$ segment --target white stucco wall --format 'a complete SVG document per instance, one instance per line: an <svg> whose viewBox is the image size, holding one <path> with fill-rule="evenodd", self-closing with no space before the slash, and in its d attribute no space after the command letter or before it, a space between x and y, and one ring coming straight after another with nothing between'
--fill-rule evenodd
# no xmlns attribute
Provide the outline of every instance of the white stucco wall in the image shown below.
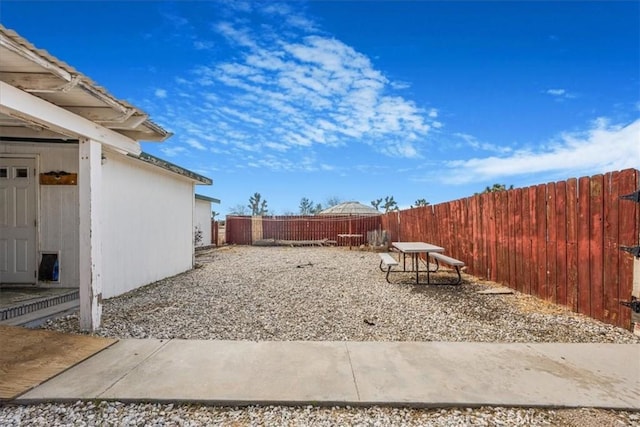
<svg viewBox="0 0 640 427"><path fill-rule="evenodd" d="M189 270L193 264L193 236L195 216L194 209L194 186L192 181L178 175L113 152L105 152L106 161L102 167L102 211L101 215L102 237L103 298L109 298L161 279ZM79 236L78 185L38 185L38 251L60 252L60 283L43 283L48 286L79 287ZM0 142L0 155L16 155L36 158L37 173L62 170L71 173L78 173L78 144L32 143L18 143ZM204 229L205 222L203 228L204 238L210 239L210 221L208 230Z"/></svg>
<svg viewBox="0 0 640 427"><path fill-rule="evenodd" d="M42 285L57 287L79 287L78 244L79 240L78 229L78 185L38 185L38 196L39 212L37 230L37 246L38 254L35 262L40 263L40 252L60 252L60 281L55 283L47 282ZM0 154L21 155L27 157L36 156L36 173L45 173L51 171L63 171L71 173L78 173L78 148L77 144L45 143L28 143L22 142L16 143L0 142Z"/></svg>
<svg viewBox="0 0 640 427"><path fill-rule="evenodd" d="M196 243L196 247L211 245L211 237L212 233L211 222L211 202L195 198L195 227L201 231L202 239Z"/></svg>
<svg viewBox="0 0 640 427"><path fill-rule="evenodd" d="M193 267L194 185L188 179L164 170L118 154L105 152L106 161L102 170L103 194L102 211L103 298L112 297L172 275L186 271Z"/></svg>

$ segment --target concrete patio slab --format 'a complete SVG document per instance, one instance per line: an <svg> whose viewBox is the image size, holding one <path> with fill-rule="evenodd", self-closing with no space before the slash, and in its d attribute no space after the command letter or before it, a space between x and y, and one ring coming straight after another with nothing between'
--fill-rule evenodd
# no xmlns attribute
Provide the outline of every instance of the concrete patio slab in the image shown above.
<svg viewBox="0 0 640 427"><path fill-rule="evenodd" d="M105 399L183 401L202 401L235 404L258 402L296 403L301 402L345 402L358 401L350 367L345 343L335 342L260 342L238 341L196 341L174 340L100 396Z"/></svg>
<svg viewBox="0 0 640 427"><path fill-rule="evenodd" d="M165 345L170 341L166 340L130 340L119 341L110 347L46 382L21 396L19 400L61 400L96 399L112 386Z"/></svg>
<svg viewBox="0 0 640 427"><path fill-rule="evenodd" d="M507 344L485 343L400 343L349 343L349 349L362 402L383 404L392 400L398 404L414 406L475 406L479 405L518 406L596 407L640 409L640 378L633 369L624 371L619 367L640 363L640 345L584 344ZM590 364L590 354L594 354L594 363Z"/></svg>
<svg viewBox="0 0 640 427"><path fill-rule="evenodd" d="M630 407L638 408L640 404L640 393L638 389L640 384L640 345L635 345L578 343L569 345L563 344L545 343L547 344L530 344L532 349L546 359L550 363L561 365L562 375L567 378L574 373L574 382L579 385L581 389L590 391L590 395L599 402L608 402L613 405L622 401L626 401Z"/></svg>
<svg viewBox="0 0 640 427"><path fill-rule="evenodd" d="M472 406L586 407L640 410L640 345L602 344L525 344L410 342L281 342L158 340L123 340L109 348L16 399L16 403L101 399L125 401L196 402L225 405L261 404L313 405L381 405L427 407Z"/></svg>

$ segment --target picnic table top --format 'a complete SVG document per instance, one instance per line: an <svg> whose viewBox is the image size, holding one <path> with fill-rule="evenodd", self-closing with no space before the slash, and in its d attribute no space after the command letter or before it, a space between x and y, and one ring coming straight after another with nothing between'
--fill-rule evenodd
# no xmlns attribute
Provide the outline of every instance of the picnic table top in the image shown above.
<svg viewBox="0 0 640 427"><path fill-rule="evenodd" d="M444 252L444 248L429 243L423 242L392 242L392 246L405 253L412 253L435 252Z"/></svg>

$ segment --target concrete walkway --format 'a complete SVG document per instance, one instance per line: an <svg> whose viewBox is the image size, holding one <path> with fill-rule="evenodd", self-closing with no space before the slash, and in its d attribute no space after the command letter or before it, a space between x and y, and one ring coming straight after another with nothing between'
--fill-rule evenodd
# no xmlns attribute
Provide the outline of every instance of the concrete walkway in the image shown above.
<svg viewBox="0 0 640 427"><path fill-rule="evenodd" d="M255 404L382 405L431 407L492 405L496 406L559 407L590 407L640 410L640 345L596 344L513 344L414 342L284 342L150 340L122 340L18 398L16 402L65 401L97 399L127 401L173 401L231 405Z"/></svg>

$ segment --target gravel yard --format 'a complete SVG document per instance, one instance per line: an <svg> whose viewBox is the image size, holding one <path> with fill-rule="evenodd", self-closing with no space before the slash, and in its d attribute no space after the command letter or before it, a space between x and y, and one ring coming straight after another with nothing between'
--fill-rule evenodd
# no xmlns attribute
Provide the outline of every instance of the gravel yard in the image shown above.
<svg viewBox="0 0 640 427"><path fill-rule="evenodd" d="M413 274L391 274L392 284L387 283L378 267L379 259L376 253L338 248L242 247L229 246L204 252L198 255L199 268L104 302L102 327L98 335L120 338L259 340L370 341L419 341L640 343L640 338L623 329L608 325L523 294L499 295L480 295L477 291L498 286L493 283L482 283L467 275L461 286L413 285ZM79 332L77 315L48 323L47 328L70 332ZM444 274L437 273L434 281L442 281Z"/></svg>
<svg viewBox="0 0 640 427"><path fill-rule="evenodd" d="M392 274L392 284L387 283L378 267L379 259L376 253L336 248L230 247L204 251L198 255L199 268L104 302L103 325L98 335L120 338L263 340L436 341L610 343L640 343L640 338L625 330L601 323L523 294L481 295L476 291L497 287L494 283L483 283L468 275L461 286L414 286L411 274ZM239 408L157 404L126 404L118 402L77 402L64 404L45 404L26 406L4 406L0 408L0 425L312 425L322 426L341 425L384 426L389 425L472 426L640 426L640 414L634 412L587 409L480 408L428 409L389 408L250 407ZM77 315L46 323L45 328L79 333Z"/></svg>

